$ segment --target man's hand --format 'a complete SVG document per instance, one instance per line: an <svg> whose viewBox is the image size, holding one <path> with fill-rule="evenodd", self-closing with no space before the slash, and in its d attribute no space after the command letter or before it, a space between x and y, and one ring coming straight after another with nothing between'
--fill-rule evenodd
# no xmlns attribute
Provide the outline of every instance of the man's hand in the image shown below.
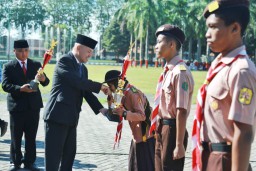
<svg viewBox="0 0 256 171"><path fill-rule="evenodd" d="M35 80L36 79L41 82L44 82L46 78L42 70L42 69L41 67L38 71L37 75L35 76Z"/></svg>
<svg viewBox="0 0 256 171"><path fill-rule="evenodd" d="M102 113L105 117L108 111L108 109L104 108L103 108L99 110L101 114Z"/></svg>
<svg viewBox="0 0 256 171"><path fill-rule="evenodd" d="M107 98L108 106L111 107L113 102L114 102L114 99L111 93L110 96L109 94Z"/></svg>
<svg viewBox="0 0 256 171"><path fill-rule="evenodd" d="M106 95L110 95L111 93L111 92L108 86L102 85L101 87L101 91Z"/></svg>
<svg viewBox="0 0 256 171"><path fill-rule="evenodd" d="M114 109L113 110L113 114L121 116L123 115L124 110L123 106L120 106Z"/></svg>
<svg viewBox="0 0 256 171"><path fill-rule="evenodd" d="M31 89L29 84L25 84L20 87L20 91L23 92L29 93L36 92L36 90L33 90Z"/></svg>
<svg viewBox="0 0 256 171"><path fill-rule="evenodd" d="M176 146L173 152L173 160L179 159L184 157L185 155L185 149L183 144L181 145L176 145Z"/></svg>

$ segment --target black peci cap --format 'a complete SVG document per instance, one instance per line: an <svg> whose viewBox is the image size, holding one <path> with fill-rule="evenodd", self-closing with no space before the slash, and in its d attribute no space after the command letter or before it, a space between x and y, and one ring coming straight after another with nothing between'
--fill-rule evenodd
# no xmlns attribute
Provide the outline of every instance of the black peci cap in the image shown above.
<svg viewBox="0 0 256 171"><path fill-rule="evenodd" d="M112 70L108 71L105 75L105 82L103 83L106 83L111 82L120 78L120 76L121 72L117 70Z"/></svg>
<svg viewBox="0 0 256 171"><path fill-rule="evenodd" d="M92 49L94 49L98 42L95 40L86 36L79 34L77 34L76 43L78 43L82 45L86 46Z"/></svg>
<svg viewBox="0 0 256 171"><path fill-rule="evenodd" d="M19 48L29 48L29 46L27 40L17 40L15 41L14 42L14 49Z"/></svg>
<svg viewBox="0 0 256 171"><path fill-rule="evenodd" d="M227 9L238 7L247 8L249 11L249 0L215 0L213 1L207 5L203 13L204 18L208 18L210 14L220 11L225 11Z"/></svg>
<svg viewBox="0 0 256 171"><path fill-rule="evenodd" d="M183 31L177 26L169 24L165 24L161 26L157 29L157 30L155 34L157 38L159 34L168 35L172 36L173 37L181 43L181 45L184 43L185 39L185 35Z"/></svg>

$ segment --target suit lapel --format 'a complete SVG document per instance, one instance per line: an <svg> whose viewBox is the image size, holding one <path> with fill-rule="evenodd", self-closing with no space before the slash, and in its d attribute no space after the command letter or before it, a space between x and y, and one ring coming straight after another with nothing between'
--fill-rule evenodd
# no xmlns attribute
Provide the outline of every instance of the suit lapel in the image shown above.
<svg viewBox="0 0 256 171"><path fill-rule="evenodd" d="M21 66L20 67L20 62L19 64L18 60L14 60L14 67L17 72L18 70L17 75L18 73L19 77L26 78L26 77Z"/></svg>
<svg viewBox="0 0 256 171"><path fill-rule="evenodd" d="M72 52L70 52L68 53L71 58L73 62L74 67L77 71L79 74L80 70L79 72L80 68L80 67L76 60L76 59Z"/></svg>
<svg viewBox="0 0 256 171"><path fill-rule="evenodd" d="M32 70L33 72L33 68L31 67L33 67L31 62L28 58L27 60L27 70L26 74L27 78L34 78L35 76L34 74L34 76L30 74L33 74Z"/></svg>

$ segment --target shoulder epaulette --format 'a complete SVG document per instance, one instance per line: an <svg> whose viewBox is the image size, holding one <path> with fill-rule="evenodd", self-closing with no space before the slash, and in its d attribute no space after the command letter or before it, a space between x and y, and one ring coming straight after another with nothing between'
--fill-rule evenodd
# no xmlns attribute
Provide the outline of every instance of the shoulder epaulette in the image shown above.
<svg viewBox="0 0 256 171"><path fill-rule="evenodd" d="M138 93L138 90L134 87L133 86L130 88L133 93Z"/></svg>
<svg viewBox="0 0 256 171"><path fill-rule="evenodd" d="M179 70L182 71L186 71L187 70L185 66L183 65L179 65Z"/></svg>

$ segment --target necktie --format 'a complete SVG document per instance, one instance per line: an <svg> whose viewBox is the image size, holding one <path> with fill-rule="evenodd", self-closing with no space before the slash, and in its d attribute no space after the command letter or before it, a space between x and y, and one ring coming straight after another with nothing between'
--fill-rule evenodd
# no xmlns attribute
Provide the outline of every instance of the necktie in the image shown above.
<svg viewBox="0 0 256 171"><path fill-rule="evenodd" d="M200 160L201 155L200 146L201 146L200 137L200 130L202 122L204 115L204 107L207 91L207 87L209 84L218 73L218 72L226 66L231 64L238 59L242 55L237 55L230 63L226 64L225 64L221 62L213 68L212 65L210 68L207 74L206 80L205 81L201 88L200 88L198 92L197 99L196 111L193 123L192 136L192 170L195 171L200 171L201 165L201 158Z"/></svg>
<svg viewBox="0 0 256 171"><path fill-rule="evenodd" d="M158 115L159 110L159 106L162 90L161 91L162 87L163 80L166 74L169 69L166 65L164 72L160 75L157 86L156 90L156 94L154 100L154 106L151 118L151 126L149 132L150 136L152 133L152 131L156 130L157 115Z"/></svg>
<svg viewBox="0 0 256 171"><path fill-rule="evenodd" d="M79 74L81 78L83 74L83 66L82 65L84 64L80 63L79 64Z"/></svg>
<svg viewBox="0 0 256 171"><path fill-rule="evenodd" d="M25 64L25 62L24 61L20 62L22 63L22 68L25 76L26 76L26 72L27 70Z"/></svg>

